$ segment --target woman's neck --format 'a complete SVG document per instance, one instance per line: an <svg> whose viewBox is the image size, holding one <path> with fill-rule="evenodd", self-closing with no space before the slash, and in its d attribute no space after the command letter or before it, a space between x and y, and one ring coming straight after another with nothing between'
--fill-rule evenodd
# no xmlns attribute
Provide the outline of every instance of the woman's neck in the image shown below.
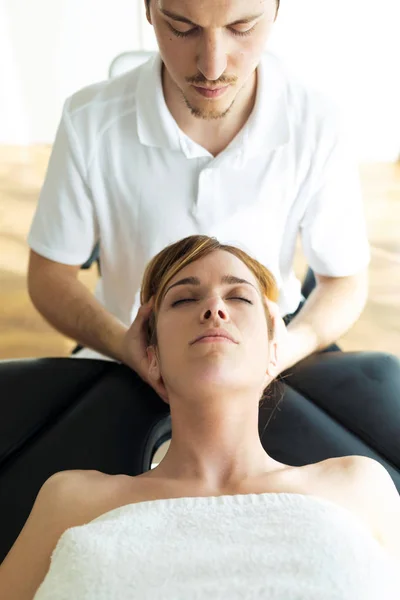
<svg viewBox="0 0 400 600"><path fill-rule="evenodd" d="M197 484L211 490L219 490L237 486L246 480L260 476L283 466L267 454L261 443L258 428L259 409L258 402L242 401L231 397L230 402L224 402L219 399L197 402L171 402L172 438L167 454L154 471L159 476L189 484Z"/></svg>

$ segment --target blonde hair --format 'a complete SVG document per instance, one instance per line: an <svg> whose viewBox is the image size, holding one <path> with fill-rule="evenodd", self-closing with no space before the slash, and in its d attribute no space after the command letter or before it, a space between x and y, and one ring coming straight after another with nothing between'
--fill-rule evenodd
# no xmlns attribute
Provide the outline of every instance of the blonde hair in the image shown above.
<svg viewBox="0 0 400 600"><path fill-rule="evenodd" d="M217 250L221 250L231 253L241 260L253 273L258 283L261 293L274 302L278 300L278 288L274 277L267 268L245 252L234 246L220 243L216 238L203 235L192 235L170 245L157 254L148 264L143 277L140 299L142 305L146 303L154 296L154 308L151 314L148 325L148 339L149 345L157 345L156 324L157 314L167 287L172 278L186 266L205 256ZM272 322L269 312L265 306L266 317L270 336L272 336Z"/></svg>

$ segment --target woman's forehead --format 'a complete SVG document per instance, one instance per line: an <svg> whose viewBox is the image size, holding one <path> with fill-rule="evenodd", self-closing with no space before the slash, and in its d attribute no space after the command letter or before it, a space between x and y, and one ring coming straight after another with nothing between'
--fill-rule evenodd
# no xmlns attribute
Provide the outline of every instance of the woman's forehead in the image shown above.
<svg viewBox="0 0 400 600"><path fill-rule="evenodd" d="M187 265L177 273L174 276L169 283L170 286L182 278L195 277L200 280L200 284L214 283L218 284L222 279L229 277L245 280L258 288L258 282L254 274L245 263L232 253L224 250L218 249L203 257L198 259Z"/></svg>

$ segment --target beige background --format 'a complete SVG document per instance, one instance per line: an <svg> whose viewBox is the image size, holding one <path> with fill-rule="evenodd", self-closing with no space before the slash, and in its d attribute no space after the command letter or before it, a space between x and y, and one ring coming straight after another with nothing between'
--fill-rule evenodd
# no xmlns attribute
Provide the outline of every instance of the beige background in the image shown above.
<svg viewBox="0 0 400 600"><path fill-rule="evenodd" d="M68 356L75 343L52 329L37 312L31 303L26 290L26 276L28 257L26 238L35 208L50 154L50 146L37 146L26 148L0 146L0 359L10 358L52 356ZM344 350L371 350L392 352L400 357L400 164L373 164L362 166L360 170L362 181L369 234L372 250L372 260L370 268L369 300L362 316L350 331L339 342ZM82 271L80 277L90 289L94 288L97 276L96 267L87 272ZM302 276L306 267L299 248L296 257L296 272Z"/></svg>

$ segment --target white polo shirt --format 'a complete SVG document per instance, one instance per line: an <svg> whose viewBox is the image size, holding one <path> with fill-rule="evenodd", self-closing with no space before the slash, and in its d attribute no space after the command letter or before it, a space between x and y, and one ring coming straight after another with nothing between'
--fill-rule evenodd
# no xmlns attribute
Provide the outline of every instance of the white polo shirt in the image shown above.
<svg viewBox="0 0 400 600"><path fill-rule="evenodd" d="M349 151L348 140L337 109L319 93L308 89L286 70L276 56L267 53L259 65L256 104L248 122L228 147L216 158L181 131L165 104L161 79L161 57L157 54L146 63L115 79L96 84L79 91L66 101L28 241L33 250L51 260L70 265L83 264L89 257L96 242L100 241L101 276L95 294L98 300L125 325L129 326L137 314L142 275L149 260L167 245L189 235L204 234L217 237L219 241L241 247L270 269L278 282L281 315L294 312L301 300L301 283L293 272L293 260L297 235L300 234L305 258L315 272L329 276L346 276L354 274L367 266L370 258L357 166ZM93 351L84 350L80 356L101 357Z"/></svg>

